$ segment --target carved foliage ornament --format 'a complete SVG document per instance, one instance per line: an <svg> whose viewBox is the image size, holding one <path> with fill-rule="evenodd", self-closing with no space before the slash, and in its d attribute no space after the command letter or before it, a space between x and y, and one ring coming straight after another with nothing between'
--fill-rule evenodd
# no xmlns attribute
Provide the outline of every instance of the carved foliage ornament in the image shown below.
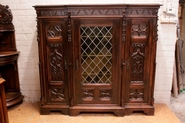
<svg viewBox="0 0 185 123"><path fill-rule="evenodd" d="M103 99L110 99L111 97L111 90L100 90L100 98Z"/></svg>
<svg viewBox="0 0 185 123"><path fill-rule="evenodd" d="M143 24L133 24L132 27L132 38L134 36L141 37L145 37L146 38L148 34L147 33L147 24L145 23L141 23Z"/></svg>
<svg viewBox="0 0 185 123"><path fill-rule="evenodd" d="M51 97L54 99L58 99L62 101L66 100L65 99L64 93L64 89L62 88L51 88Z"/></svg>
<svg viewBox="0 0 185 123"><path fill-rule="evenodd" d="M89 90L85 89L82 91L82 94L83 100L90 99L91 101L94 97L94 90L93 89Z"/></svg>
<svg viewBox="0 0 185 123"><path fill-rule="evenodd" d="M9 6L5 5L7 6L4 6L0 4L0 24L6 24L4 25L9 24L13 23L12 22L13 17L10 9L9 10Z"/></svg>
<svg viewBox="0 0 185 123"><path fill-rule="evenodd" d="M142 101L143 99L143 95L144 97L143 93L143 89L131 89L130 92L130 99L131 101L135 100Z"/></svg>

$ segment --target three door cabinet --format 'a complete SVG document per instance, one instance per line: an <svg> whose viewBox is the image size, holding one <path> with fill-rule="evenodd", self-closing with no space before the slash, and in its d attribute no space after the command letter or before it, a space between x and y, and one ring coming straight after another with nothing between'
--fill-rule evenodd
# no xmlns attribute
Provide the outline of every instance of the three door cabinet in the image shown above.
<svg viewBox="0 0 185 123"><path fill-rule="evenodd" d="M128 115L135 111L142 111L148 115L154 115L154 100L153 95L154 89L156 48L157 36L157 16L159 5L132 5L122 4L117 5L113 4L114 5L56 5L50 6L40 5L34 6L37 14L38 39L39 55L40 82L41 86L41 114L48 114L53 110L58 110L65 114L73 116L77 115L81 112L112 112L118 116Z"/></svg>

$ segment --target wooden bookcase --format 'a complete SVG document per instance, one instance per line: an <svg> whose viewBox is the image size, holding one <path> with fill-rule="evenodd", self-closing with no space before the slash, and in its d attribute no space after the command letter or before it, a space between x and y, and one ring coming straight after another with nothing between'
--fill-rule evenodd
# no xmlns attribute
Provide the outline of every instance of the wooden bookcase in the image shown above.
<svg viewBox="0 0 185 123"><path fill-rule="evenodd" d="M154 89L156 48L157 36L157 22L158 18L157 16L159 5L145 5L111 4L109 5L47 5L49 6L41 5L33 6L36 9L37 17L39 57L41 92L41 114L47 114L53 110L59 110L66 114L73 115L77 115L81 112L112 112L119 116L129 115L134 111L143 111L148 115L154 115L154 100L153 95Z"/></svg>

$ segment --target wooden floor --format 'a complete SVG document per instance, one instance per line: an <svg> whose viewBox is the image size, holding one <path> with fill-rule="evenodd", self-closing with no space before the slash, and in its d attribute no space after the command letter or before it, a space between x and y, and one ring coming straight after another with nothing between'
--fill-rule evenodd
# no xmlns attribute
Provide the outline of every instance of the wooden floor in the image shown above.
<svg viewBox="0 0 185 123"><path fill-rule="evenodd" d="M10 123L181 123L180 121L175 115L168 107L167 105L163 104L155 104L155 115L153 116L147 116L141 113L134 113L129 116L119 117L116 116L112 114L96 113L83 113L77 116L73 117L66 115L64 115L58 112L53 112L49 115L40 115L39 110L39 104L37 103L29 103L25 102L13 108L8 110L9 120Z"/></svg>

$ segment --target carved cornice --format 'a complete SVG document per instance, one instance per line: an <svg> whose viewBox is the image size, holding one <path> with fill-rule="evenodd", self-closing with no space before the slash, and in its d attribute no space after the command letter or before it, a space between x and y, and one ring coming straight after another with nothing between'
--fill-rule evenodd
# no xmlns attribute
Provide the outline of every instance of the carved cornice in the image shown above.
<svg viewBox="0 0 185 123"><path fill-rule="evenodd" d="M150 16L148 17L153 16L151 17L156 16L157 16L157 10L155 9L142 9L138 8L136 9L132 9L128 8L130 9L126 9L126 16Z"/></svg>
<svg viewBox="0 0 185 123"><path fill-rule="evenodd" d="M65 12L66 14L65 10L42 10L42 11L39 12L41 13L38 12L39 15L40 13L40 16L65 16L66 15Z"/></svg>
<svg viewBox="0 0 185 123"><path fill-rule="evenodd" d="M122 13L123 9L120 9L113 8L109 9L70 9L72 17L73 16L84 16L99 15L122 15Z"/></svg>
<svg viewBox="0 0 185 123"><path fill-rule="evenodd" d="M11 24L12 22L13 17L10 9L9 10L9 6L5 5L7 6L4 6L0 4L0 24L7 25L7 24Z"/></svg>

